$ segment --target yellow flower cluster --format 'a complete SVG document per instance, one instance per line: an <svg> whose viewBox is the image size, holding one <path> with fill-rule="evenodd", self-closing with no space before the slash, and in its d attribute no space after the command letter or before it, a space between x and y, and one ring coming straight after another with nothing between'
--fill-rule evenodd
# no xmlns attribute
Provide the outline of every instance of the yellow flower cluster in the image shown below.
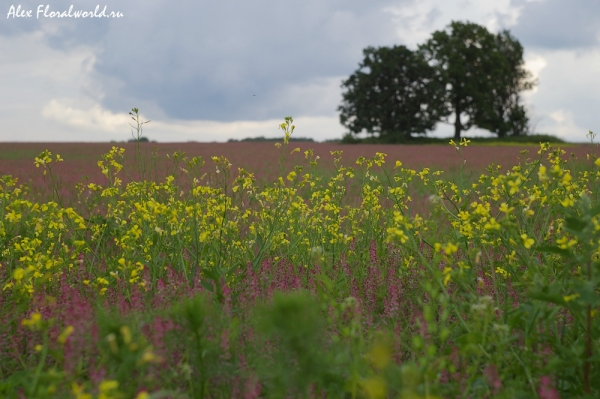
<svg viewBox="0 0 600 399"><path fill-rule="evenodd" d="M274 185L258 188L253 174L241 169L230 179L231 163L224 157L212 157L214 170L197 177L190 172L204 165L199 156L188 162L183 153L173 154L170 161L188 163L162 181L132 181L124 186L117 176L123 169L124 149L114 147L97 163L108 182L106 186L90 183L78 187L95 200L88 202L96 207L86 219L72 208L61 206L58 202L34 203L25 198L23 190L9 175L0 179L0 236L4 241L0 261L10 272L0 288L31 296L37 288L58 281L61 274L80 264L94 275L84 283L104 295L118 280L147 289L146 276L161 277L169 263L186 276L223 276L231 284L236 267L267 258L286 259L304 267L315 261L311 254L313 248L323 248L323 260L335 261L343 254L351 255L351 241L374 238L414 247L424 243L437 251L446 263L441 270L444 283L449 284L454 269L465 270L490 249L500 250L511 265L516 265L520 256L551 239L562 249L574 248L578 240L564 231L559 211L572 207L581 196L591 193L590 187L600 179L599 160L592 159L592 169L576 170L563 159L564 151L542 144L539 159L501 173L501 167L491 167L474 184L440 179L441 172L425 168L420 171L404 168L401 161L394 161L392 171L385 170L386 154L377 152L372 158L359 157L356 161L359 171L341 164L342 151L331 151L336 169L331 177L320 176L316 168L318 158L309 150L304 153L312 169L307 174L300 165L281 175ZM412 207L412 195L428 196L414 190L416 176L422 190L432 190L430 206L448 216L448 226L436 225L432 218L420 216ZM35 159L35 165L45 167L63 159L46 151ZM179 176L189 174L190 184L185 191L177 183ZM291 118L280 126L289 136L294 129ZM432 234L446 228L446 238L439 244ZM357 182L359 199L348 197L349 188ZM512 269L493 267L497 275L511 276ZM459 250L468 260L453 257ZM469 145L464 139L455 147L460 148ZM359 259L365 259L366 254L354 254ZM600 222L593 220L599 231Z"/></svg>
<svg viewBox="0 0 600 399"><path fill-rule="evenodd" d="M594 158L592 168L575 162L571 165L563 158L565 151L558 149L551 150L548 144L542 144L538 153L541 158L512 168L507 173L500 173L500 167L488 167L489 174L483 174L469 188L462 182L435 181L436 194L430 197L431 203L447 216L451 229L446 233L456 241L443 244L434 242L434 249L444 255L443 259L446 264L442 273L444 286L450 282L454 263L462 270L472 262L480 263L482 253L503 253L508 266L516 267L518 258L539 245L556 245L561 249L568 250L577 245L577 239L563 230L562 213L576 204L579 199L592 194L592 187L597 187L600 180L599 160ZM394 212L394 226L387 228L388 240L414 246L420 241L417 235L408 234L412 226L409 218ZM468 262L453 260L450 256L460 248L464 250ZM500 276L507 279L512 273L504 267L497 266L493 270ZM425 168L419 175L425 183L429 171ZM599 232L600 220L597 216L591 219ZM592 244L600 249L600 240ZM544 159L549 163L550 167L543 166ZM460 146L450 142L458 151ZM389 188L389 192L396 193L395 188ZM400 167L402 163L397 163L396 168ZM466 146L468 142L459 143Z"/></svg>

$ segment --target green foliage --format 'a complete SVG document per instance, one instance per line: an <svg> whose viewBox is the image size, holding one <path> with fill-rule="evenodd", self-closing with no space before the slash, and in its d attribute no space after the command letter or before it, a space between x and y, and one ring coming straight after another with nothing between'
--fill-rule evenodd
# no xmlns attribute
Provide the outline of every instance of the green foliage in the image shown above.
<svg viewBox="0 0 600 399"><path fill-rule="evenodd" d="M281 137L270 138L266 138L263 136L259 136L257 137L245 138L240 140L234 139L229 139L228 142L276 142L281 141L284 139ZM289 142L314 142L314 139L310 138L302 137L290 137Z"/></svg>
<svg viewBox="0 0 600 399"><path fill-rule="evenodd" d="M475 145L491 145L530 144L538 146L542 142L566 144L563 140L555 136L546 134L530 134L526 135L506 136L502 138L494 137L470 137L469 140ZM426 137L412 137L402 139L398 137L396 140L383 143L392 144L406 144L410 145L437 144L447 145L448 139L444 138ZM340 142L343 144L381 144L383 141L376 137L359 138L355 137L350 134L345 134Z"/></svg>
<svg viewBox="0 0 600 399"><path fill-rule="evenodd" d="M433 32L432 37L414 52L403 46L373 48L369 47L364 50L365 58L357 71L344 81L342 87L346 88L342 104L339 108L341 123L349 129L351 135L365 131L384 143L398 142L409 139L412 134L425 134L441 121L447 121L453 114L454 138L459 140L462 132L474 126L489 130L500 137L526 135L529 131L529 118L520 98L520 92L533 88L535 82L531 80L531 74L524 69L523 46L507 31L494 35L481 25L455 21L445 30Z"/></svg>
<svg viewBox="0 0 600 399"><path fill-rule="evenodd" d="M115 310L98 308L98 317L99 335L104 338L99 344L101 357L100 362L121 388L121 392L130 397L134 396L136 389L136 385L147 383L144 379L144 371L149 363L153 361L156 357L134 320L127 320Z"/></svg>
<svg viewBox="0 0 600 399"><path fill-rule="evenodd" d="M414 52L403 46L395 46L391 48L381 47L376 49L371 47L364 49L364 61L360 64L360 68L341 85L348 90L343 95L343 104L339 107L341 123L354 133L359 133L365 130L372 135L376 135L383 140L395 140L409 137L413 134L423 134L432 129L444 114L443 102L444 88L441 82L436 77L435 71L425 60L420 53Z"/></svg>
<svg viewBox="0 0 600 399"><path fill-rule="evenodd" d="M184 334L177 334L175 338L178 345L186 349L182 363L191 397L196 398L206 398L209 392L208 382L210 377L217 371L211 365L218 361L219 350L217 345L209 339L210 329L218 326L219 322L214 306L209 298L205 295L197 295L191 298L183 300L180 304L176 304L173 309L173 319L186 329Z"/></svg>
<svg viewBox="0 0 600 399"><path fill-rule="evenodd" d="M278 293L273 297L273 302L266 306L258 307L255 311L255 318L256 330L260 338L263 356L257 356L258 372L266 382L268 395L274 397L285 397L290 390L300 397L305 397L308 393L311 385L316 382L322 388L327 381L322 379L328 375L329 368L325 345L326 341L325 321L322 316L319 303L307 293L302 291L286 295Z"/></svg>
<svg viewBox="0 0 600 399"><path fill-rule="evenodd" d="M146 137L140 137L139 139L135 138L129 139L128 142L149 142L149 139Z"/></svg>
<svg viewBox="0 0 600 399"><path fill-rule="evenodd" d="M529 131L529 120L525 108L521 103L520 93L525 90L529 90L533 88L536 82L532 78L531 73L524 68L523 47L507 30L495 35L496 46L500 56L493 62L494 71L491 75L491 88L484 92L485 99L479 101L475 118L475 122L478 127L486 129L498 135L498 137L526 135Z"/></svg>
<svg viewBox="0 0 600 399"><path fill-rule="evenodd" d="M582 195L574 207L567 211L564 221L564 230L574 238L575 245L543 245L537 249L542 252L558 255L564 259L561 269L557 270L557 278L549 283L542 277L543 269L539 270L529 294L531 298L556 305L558 309L551 313L555 318L557 313L569 313L578 323L563 327L560 342L551 341L554 350L559 351L561 346L568 342L568 350L572 355L569 359L569 366L583 371L583 392L590 395L592 381L600 380L600 370L596 368L592 369L594 344L600 337L600 326L591 322L600 304L598 289L600 282L600 255L597 244L598 230L598 221L597 217L600 213L600 206L593 203L587 195ZM577 379L568 372L564 372L563 377L567 386L575 388ZM577 270L577 275L573 276L573 270Z"/></svg>
<svg viewBox="0 0 600 399"><path fill-rule="evenodd" d="M419 47L428 62L434 65L437 73L448 88L445 99L448 111L454 114L455 139L460 138L460 132L468 129L475 124L475 119L480 101L485 98L484 94L492 90L491 77L496 73L495 66L501 58L493 36L485 27L472 23L452 22L447 30L435 31L430 39ZM461 119L464 113L466 120Z"/></svg>

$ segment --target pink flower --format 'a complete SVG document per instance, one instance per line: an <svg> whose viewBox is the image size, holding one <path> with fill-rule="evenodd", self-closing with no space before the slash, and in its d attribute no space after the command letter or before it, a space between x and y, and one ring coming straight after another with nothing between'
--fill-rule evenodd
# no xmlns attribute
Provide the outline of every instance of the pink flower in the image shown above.
<svg viewBox="0 0 600 399"><path fill-rule="evenodd" d="M540 384L538 388L538 392L540 399L560 399L560 395L556 389L552 386L554 385L550 376L544 376L540 378Z"/></svg>
<svg viewBox="0 0 600 399"><path fill-rule="evenodd" d="M489 365L485 368L484 372L484 376L485 374L488 383L493 389L494 387L494 393L497 393L502 387L502 382L498 373L498 371L495 365Z"/></svg>

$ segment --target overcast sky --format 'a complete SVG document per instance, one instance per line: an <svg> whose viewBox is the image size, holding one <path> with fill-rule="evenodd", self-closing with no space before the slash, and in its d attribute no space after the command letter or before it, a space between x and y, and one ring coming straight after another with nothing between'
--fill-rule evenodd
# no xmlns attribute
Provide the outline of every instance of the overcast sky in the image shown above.
<svg viewBox="0 0 600 399"><path fill-rule="evenodd" d="M405 45L412 49L429 38L433 31L444 29L453 20L481 23L494 33L507 28L524 45L526 65L540 81L536 89L524 95L536 132L555 134L570 141L585 141L588 130L600 130L600 0L476 0L464 1L434 0L194 0L160 1L156 0L98 1L51 0L48 4L29 1L18 3L0 1L0 141L122 141L132 137L127 113L136 106L150 122L143 131L149 138L160 142L193 141L225 141L230 138L281 135L277 128L285 116L293 116L297 127L294 135L322 140L341 137L345 133L337 109L341 102L341 82L357 69L365 47ZM122 13L120 18L52 18L50 13L68 11L73 4L73 11L100 11ZM441 122L433 135L450 137L453 127ZM11 6L20 6L22 13L31 10L31 16L12 17ZM482 133L470 130L466 136Z"/></svg>

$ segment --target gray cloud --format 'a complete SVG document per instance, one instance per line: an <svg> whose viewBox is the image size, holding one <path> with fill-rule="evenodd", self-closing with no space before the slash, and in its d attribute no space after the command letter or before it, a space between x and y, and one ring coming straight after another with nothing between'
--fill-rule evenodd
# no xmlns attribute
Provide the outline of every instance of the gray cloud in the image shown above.
<svg viewBox="0 0 600 399"><path fill-rule="evenodd" d="M595 128L593 116L598 103L594 96L600 84L595 73L600 63L598 50L599 3L590 0L527 2L523 0L473 1L462 4L440 0L305 0L243 0L162 2L157 0L135 0L124 2L105 0L107 11L122 11L125 17L118 19L4 19L0 26L0 86L5 94L0 100L0 140L107 140L100 132L120 137L122 130L128 137L127 112L135 106L156 123L148 125L152 136L167 141L196 137L227 138L266 134L286 115L293 115L300 127L308 127L302 134L316 138L341 135L336 109L341 100L341 81L357 69L364 47L404 44L414 47L428 38L432 31L445 28L452 20L468 20L482 24L493 30L508 28L525 46L527 56L542 58L547 65L540 75L539 92L525 97L540 120L540 130L568 137ZM75 0L52 0L51 11L66 11ZM98 0L84 0L73 4L74 9L93 10ZM434 134L449 136L451 127L441 124ZM36 10L38 3L32 2L21 7Z"/></svg>
<svg viewBox="0 0 600 399"><path fill-rule="evenodd" d="M443 14L439 9L438 7L434 7L426 14L425 21L426 26L431 27Z"/></svg>
<svg viewBox="0 0 600 399"><path fill-rule="evenodd" d="M519 0L515 4L522 6L521 13L516 25L511 30L524 45L537 48L556 49L570 49L594 47L600 45L600 2L592 0L550 0L530 2Z"/></svg>
<svg viewBox="0 0 600 399"><path fill-rule="evenodd" d="M252 1L246 0L154 2L139 1L128 2L106 1L107 11L116 10L123 12L125 18L92 20L46 20L39 23L56 24L60 29L48 37L48 45L62 50L81 44L99 47L94 73L102 105L115 112L131 108L133 101L154 101L169 117L181 119L204 119L224 121L241 120L259 120L282 117L281 105L291 108L285 114L302 112L306 107L287 98L282 104L281 95L298 85L312 85L319 79L346 76L355 71L365 46L394 44L395 28L391 15L383 9L399 1L364 2L359 0L307 1L272 0ZM65 1L54 1L51 9L68 10L69 4ZM19 30L5 27L0 34L13 35ZM11 23L21 29L34 29L28 24ZM85 1L74 7L92 8L91 2ZM334 108L320 110L316 115L334 112ZM101 91L105 83L113 85L111 90Z"/></svg>

